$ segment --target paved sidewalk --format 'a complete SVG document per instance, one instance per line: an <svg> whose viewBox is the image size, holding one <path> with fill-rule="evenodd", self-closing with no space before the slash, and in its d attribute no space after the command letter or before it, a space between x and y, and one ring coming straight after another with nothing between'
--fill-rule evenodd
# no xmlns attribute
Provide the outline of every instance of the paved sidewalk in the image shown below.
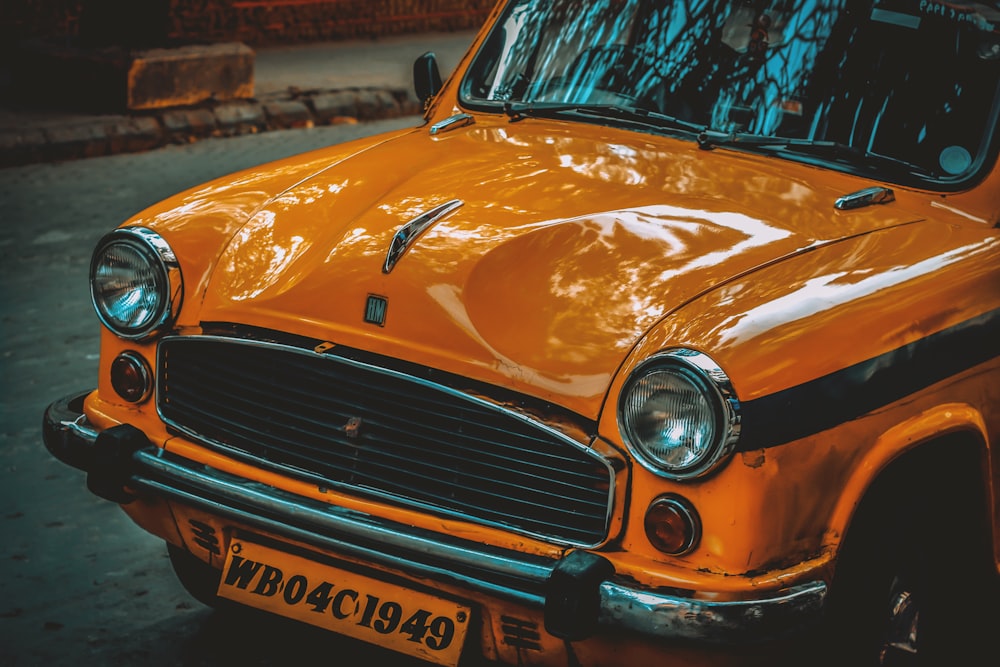
<svg viewBox="0 0 1000 667"><path fill-rule="evenodd" d="M377 39L258 48L254 50L254 98L127 114L90 114L39 107L30 100L11 100L9 64L0 63L0 167L147 150L171 143L183 143L214 136L229 136L279 129L355 122L420 113L420 105L413 91L412 66L415 59L427 51L435 52L444 79L453 71L475 36L475 30L388 37Z"/></svg>

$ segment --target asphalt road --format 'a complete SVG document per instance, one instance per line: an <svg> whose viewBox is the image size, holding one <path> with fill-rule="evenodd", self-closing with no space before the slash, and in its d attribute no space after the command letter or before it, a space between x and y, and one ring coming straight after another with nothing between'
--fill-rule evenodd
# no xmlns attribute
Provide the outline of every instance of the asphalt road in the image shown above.
<svg viewBox="0 0 1000 667"><path fill-rule="evenodd" d="M325 145L419 123L418 117L407 117L388 121L275 132L206 141L149 152L0 170L0 656L0 666L88 667L92 665L162 667L179 665L257 667L328 662L343 665L373 664L406 667L422 664L316 630L253 616L235 616L216 613L192 599L175 580L162 542L139 529L114 505L87 492L84 474L55 460L42 445L40 425L45 407L55 398L96 384L98 322L90 303L87 276L90 253L100 237L132 214L169 195L219 175Z"/></svg>

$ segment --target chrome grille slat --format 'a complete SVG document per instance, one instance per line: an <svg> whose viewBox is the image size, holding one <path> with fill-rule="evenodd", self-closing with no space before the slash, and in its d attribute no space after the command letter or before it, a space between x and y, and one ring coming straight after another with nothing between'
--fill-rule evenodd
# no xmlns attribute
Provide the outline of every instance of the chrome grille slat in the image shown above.
<svg viewBox="0 0 1000 667"><path fill-rule="evenodd" d="M446 430L431 424L428 428L427 419L427 415L430 411L426 409L418 412L410 410L415 415L406 424L413 429L422 429L433 428L437 432L447 432ZM516 455L548 456L544 453L526 452L522 449L516 451ZM355 402L348 404L351 409L358 410L362 410L364 406ZM560 457L560 464L572 464L572 459L566 457ZM346 419L348 411L341 411L338 416L342 416ZM503 442L498 440L495 445L501 448L505 446ZM443 420L449 417L438 414L436 417ZM272 401L267 401L268 407L271 407ZM507 436L507 433L501 432L500 436ZM466 434L466 439L471 438L470 434ZM407 434L412 437L413 433L412 431ZM447 446L447 440L442 443ZM468 425L468 422L459 422ZM397 422L402 420L397 417Z"/></svg>
<svg viewBox="0 0 1000 667"><path fill-rule="evenodd" d="M485 481L494 480L495 476L482 477L487 471L503 476L509 469L503 465L507 461L492 454L485 454L478 460L470 462L457 455L437 451L437 458L453 459L458 463L466 464L466 473L470 476L477 476L473 469L482 468L488 469L478 476ZM567 492L575 488L579 480L563 481L552 477L548 479L541 474L546 471L569 476L571 472L564 470L553 471L549 468L530 462L524 462L524 476L531 480L548 483L556 486L567 487ZM322 444L312 445L299 440L285 442L290 451L294 448L301 456L307 458L309 451L325 452L325 457L333 462L340 459L322 448ZM414 455L425 454L426 450L415 445L399 442L398 447L400 452L411 451ZM252 440L253 431L243 426L241 422L232 422L231 428L235 433L244 432L246 440ZM191 415L197 413L205 416L209 415L197 405L185 406ZM413 464L413 459L399 456L390 456L391 459L396 460L402 465L408 466ZM316 435L294 426L290 427L303 436ZM316 465L322 465L322 458L315 458ZM597 500L600 505L604 500L603 496ZM572 498L576 503L581 501L577 498ZM533 475L529 470L538 470ZM444 465L441 469L448 469ZM529 490L526 486L525 491Z"/></svg>
<svg viewBox="0 0 1000 667"><path fill-rule="evenodd" d="M210 336L165 338L160 345L157 401L161 415L167 423L212 447L219 447L238 457L264 461L287 474L413 506L571 544L598 545L606 536L614 480L610 463L580 444L526 417L424 379L303 348ZM358 436L349 438L344 428L349 418L362 419Z"/></svg>

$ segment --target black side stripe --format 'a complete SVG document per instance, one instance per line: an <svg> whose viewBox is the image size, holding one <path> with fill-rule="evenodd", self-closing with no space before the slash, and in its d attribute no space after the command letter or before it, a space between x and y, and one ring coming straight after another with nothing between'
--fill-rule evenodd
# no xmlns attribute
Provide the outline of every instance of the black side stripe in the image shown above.
<svg viewBox="0 0 1000 667"><path fill-rule="evenodd" d="M748 451L780 445L812 435L866 414L1000 355L1000 309L989 312L881 355L808 382L742 404L742 432L737 451Z"/></svg>

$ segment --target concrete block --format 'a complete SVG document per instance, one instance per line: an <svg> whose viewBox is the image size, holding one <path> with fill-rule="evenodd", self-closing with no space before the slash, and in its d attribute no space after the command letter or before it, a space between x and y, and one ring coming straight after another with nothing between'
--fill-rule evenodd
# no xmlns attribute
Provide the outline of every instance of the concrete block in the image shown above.
<svg viewBox="0 0 1000 667"><path fill-rule="evenodd" d="M422 114L424 110L423 103L417 97L415 92L411 89L395 89L391 92L395 98L400 110L400 115L407 115Z"/></svg>
<svg viewBox="0 0 1000 667"><path fill-rule="evenodd" d="M239 134L258 131L266 127L264 111L261 104L240 102L229 102L218 106L213 110L219 129L225 134Z"/></svg>
<svg viewBox="0 0 1000 667"><path fill-rule="evenodd" d="M357 104L356 115L361 120L369 120L399 116L399 105L391 94L381 90L359 90L357 94Z"/></svg>
<svg viewBox="0 0 1000 667"><path fill-rule="evenodd" d="M161 109L217 101L253 98L255 53L247 45L232 42L202 45L190 45L142 50L133 50L122 47L88 48L34 40L19 44L16 55L19 65L14 74L14 86L20 94L64 108L107 113Z"/></svg>
<svg viewBox="0 0 1000 667"><path fill-rule="evenodd" d="M321 123L330 123L339 118L348 117L357 117L357 94L353 91L334 91L336 92L323 93L312 96L310 102L317 121Z"/></svg>
<svg viewBox="0 0 1000 667"><path fill-rule="evenodd" d="M210 100L221 101L252 98L254 90L254 69L255 53L243 43L220 43L215 44L183 46L134 52L127 72L127 108L133 110L163 108L196 104Z"/></svg>
<svg viewBox="0 0 1000 667"><path fill-rule="evenodd" d="M176 136L180 135L196 137L205 137L215 133L217 127L215 115L209 108L195 108L193 109L173 109L162 112L161 119L164 129L168 134Z"/></svg>
<svg viewBox="0 0 1000 667"><path fill-rule="evenodd" d="M39 157L45 155L48 141L42 129L38 128L0 130L0 166L14 166L38 161Z"/></svg>
<svg viewBox="0 0 1000 667"><path fill-rule="evenodd" d="M110 154L145 151L154 148L163 144L166 138L164 130L158 121L152 117L138 116L110 123L106 128Z"/></svg>
<svg viewBox="0 0 1000 667"><path fill-rule="evenodd" d="M314 123L312 113L309 108L304 102L297 100L275 100L263 103L263 107L268 126L281 129L293 128L312 127Z"/></svg>
<svg viewBox="0 0 1000 667"><path fill-rule="evenodd" d="M64 126L54 126L45 128L44 132L53 155L64 159L90 157L94 157L108 154L108 144L105 120L97 122L89 122Z"/></svg>

